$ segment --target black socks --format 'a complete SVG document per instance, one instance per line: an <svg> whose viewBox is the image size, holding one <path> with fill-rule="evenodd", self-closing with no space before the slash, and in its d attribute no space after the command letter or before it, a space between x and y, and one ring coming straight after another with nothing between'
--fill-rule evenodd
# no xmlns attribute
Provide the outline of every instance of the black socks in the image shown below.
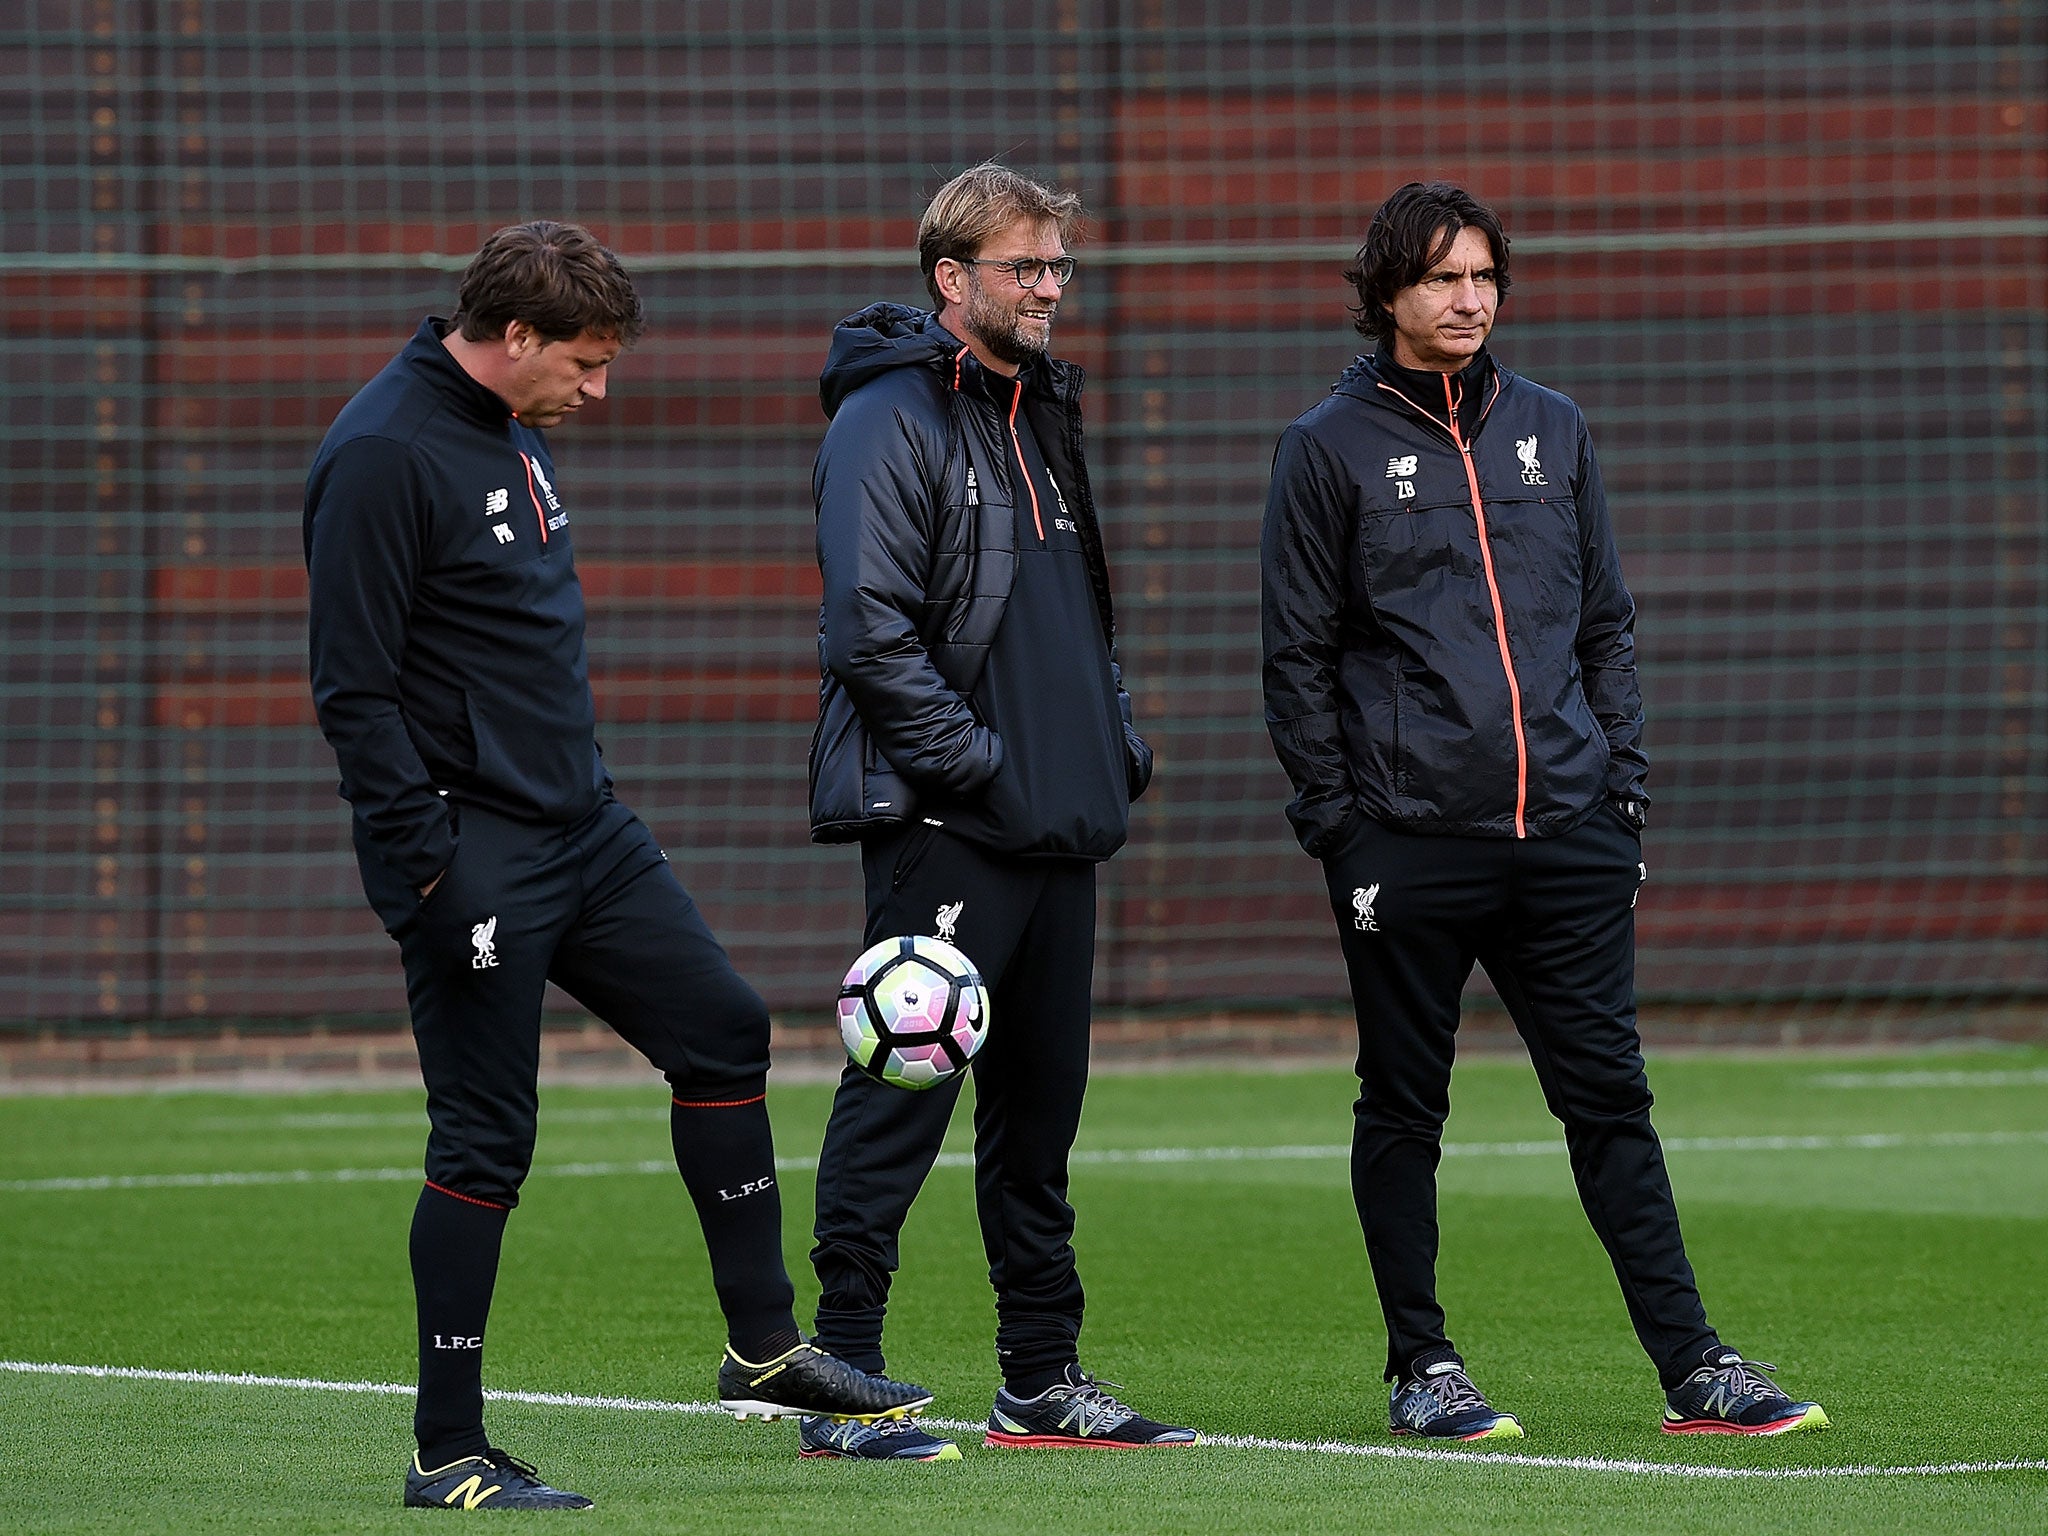
<svg viewBox="0 0 2048 1536"><path fill-rule="evenodd" d="M782 1224L770 1126L764 1100L759 1094L722 1100L673 1103L671 1120L676 1162L699 1215L709 1252L715 1287L735 1352L756 1365L774 1359L800 1343L793 1313L794 1290L782 1258ZM482 1421L482 1354L508 1208L428 1185L421 1191L411 1228L410 1251L419 1325L419 1385L414 1424L423 1464L430 1469L489 1449Z"/></svg>
<svg viewBox="0 0 2048 1536"><path fill-rule="evenodd" d="M782 1223L770 1125L763 1092L706 1099L673 1098L671 1112L672 1139L677 1166L697 1210L710 1257L714 1284L734 1351L751 1364L766 1363L800 1342L793 1313L794 1291L782 1257Z"/></svg>
<svg viewBox="0 0 2048 1536"><path fill-rule="evenodd" d="M461 1197L430 1184L421 1191L410 1230L410 1255L418 1310L420 1366L414 1429L424 1467L431 1469L489 1449L482 1422L481 1372L483 1344L508 1208Z"/></svg>
<svg viewBox="0 0 2048 1536"><path fill-rule="evenodd" d="M1011 1397L1021 1401L1035 1398L1053 1386L1068 1382L1070 1369L1078 1371L1078 1367L1062 1366L1026 1371L1014 1376L1005 1373L1004 1389Z"/></svg>

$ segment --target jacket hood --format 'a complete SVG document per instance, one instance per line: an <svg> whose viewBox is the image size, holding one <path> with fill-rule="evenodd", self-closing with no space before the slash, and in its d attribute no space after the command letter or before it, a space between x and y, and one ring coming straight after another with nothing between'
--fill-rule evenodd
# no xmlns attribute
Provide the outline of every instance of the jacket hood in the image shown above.
<svg viewBox="0 0 2048 1536"><path fill-rule="evenodd" d="M929 312L889 301L873 304L839 322L833 333L829 352L819 383L820 402L829 419L855 389L890 370L912 366L933 366L950 361L961 345Z"/></svg>
<svg viewBox="0 0 2048 1536"><path fill-rule="evenodd" d="M1374 392L1378 381L1378 373L1373 356L1357 355L1330 388L1332 393L1349 395L1363 400L1375 400Z"/></svg>

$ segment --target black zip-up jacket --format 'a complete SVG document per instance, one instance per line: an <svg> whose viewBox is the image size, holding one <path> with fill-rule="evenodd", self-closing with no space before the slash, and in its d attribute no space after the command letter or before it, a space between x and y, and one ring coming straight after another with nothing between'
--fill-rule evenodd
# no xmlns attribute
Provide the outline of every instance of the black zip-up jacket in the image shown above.
<svg viewBox="0 0 2048 1536"><path fill-rule="evenodd" d="M571 823L596 808L611 784L596 748L581 593L567 519L543 436L516 421L501 398L471 378L441 344L448 322L429 316L407 346L343 408L318 451L305 488L304 539L309 576L311 680L321 728L336 752L359 843L417 889L448 867L456 843L447 800L543 823Z"/></svg>
<svg viewBox="0 0 2048 1536"><path fill-rule="evenodd" d="M910 820L923 802L973 800L1001 770L1005 744L977 718L970 701L1004 614L1018 557L1008 425L980 385L981 368L966 347L925 311L881 302L839 323L820 382L821 403L831 422L814 469L821 574L819 723L810 752L812 837L837 843ZM1152 754L1135 730L1115 657L1113 609L1097 514L1082 452L1081 369L1062 360L1032 368L1020 405L1057 482L1066 489L1087 559L1123 722L1131 797L1137 798L1151 778Z"/></svg>
<svg viewBox="0 0 2048 1536"><path fill-rule="evenodd" d="M1325 399L1291 424L1279 441L1262 537L1264 686L1268 732L1297 793L1288 814L1306 851L1319 856L1342 844L1359 814L1409 832L1519 837L1556 835L1579 824L1605 799L1641 806L1646 763L1633 639L1634 604L1623 582L1596 459L1583 415L1569 398L1486 363L1440 378L1445 400L1430 412L1389 381L1394 366L1383 356L1357 359ZM1459 391L1466 385L1485 391L1469 434L1460 426Z"/></svg>

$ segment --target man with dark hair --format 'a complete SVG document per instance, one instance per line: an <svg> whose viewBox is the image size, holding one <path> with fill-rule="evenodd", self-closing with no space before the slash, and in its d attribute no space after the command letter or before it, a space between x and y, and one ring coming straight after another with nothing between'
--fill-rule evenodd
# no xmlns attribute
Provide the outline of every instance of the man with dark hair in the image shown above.
<svg viewBox="0 0 2048 1536"><path fill-rule="evenodd" d="M1387 1327L1393 1432L1465 1440L1521 1436L1519 1421L1492 1408L1467 1375L1435 1296L1436 1178L1463 987L1475 962L1484 967L1528 1046L1550 1109L1561 1120L1581 1201L1614 1266L1634 1326L1665 1387L1667 1432L1769 1434L1828 1426L1818 1404L1792 1401L1710 1328L1686 1255L1651 1110L1635 1015L1633 907L1641 878L1646 766L1632 636L1634 620L1586 422L1571 400L1498 367L1485 345L1508 281L1508 242L1495 215L1454 185L1409 183L1378 209L1348 280L1358 293L1357 330L1380 343L1280 438L1262 536L1264 685L1268 731L1297 792L1288 812L1305 850L1322 860L1356 1008L1360 1041L1352 1168L1353 1191Z"/></svg>
<svg viewBox="0 0 2048 1536"><path fill-rule="evenodd" d="M542 429L605 397L609 364L642 327L641 305L618 259L577 226L538 222L498 231L464 273L456 321L428 317L404 350L341 411L311 467L305 502L312 687L321 725L339 760L365 893L401 952L428 1103L427 1176L412 1219L410 1251L418 1311L420 1377L406 1505L585 1509L590 1500L545 1486L531 1467L491 1446L482 1424L481 1357L503 1230L533 1158L542 995L551 980L607 1022L668 1076L674 1156L701 1220L730 1340L719 1373L720 1401L739 1417L817 1414L862 1421L923 1407L929 1393L872 1377L802 1341L795 1327L765 1103L769 1021L762 1000L733 969L646 826L615 798L597 747L569 516Z"/></svg>
<svg viewBox="0 0 2048 1536"><path fill-rule="evenodd" d="M998 1389L986 1436L989 1445L1147 1447L1195 1444L1197 1434L1138 1416L1078 1366L1084 1295L1075 1269L1067 1166L1086 1087L1095 931L1095 868L1126 841L1130 803L1150 781L1151 752L1134 730L1118 666L1106 561L1082 449L1079 368L1047 356L1054 316L1075 266L1065 247L1080 203L993 163L964 171L934 197L919 228L920 259L937 312L878 303L839 324L819 388L831 423L814 470L822 583L820 721L811 762L813 838L860 842L867 901L866 942L925 932L959 945L991 985L990 1035L974 1062L977 1202L997 1305ZM881 1086L849 1068L838 1090L820 1161L816 1237L819 1342L866 1370L881 1372L884 1311L906 1213L934 1162L961 1086L959 1078L918 1094ZM813 1420L803 1430L804 1455L927 1460L957 1458L957 1447L908 1425L841 1429Z"/></svg>

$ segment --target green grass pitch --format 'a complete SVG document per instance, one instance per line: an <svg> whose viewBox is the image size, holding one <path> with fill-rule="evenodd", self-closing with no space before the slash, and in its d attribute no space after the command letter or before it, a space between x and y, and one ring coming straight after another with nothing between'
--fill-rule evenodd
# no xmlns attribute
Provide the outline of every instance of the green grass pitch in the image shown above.
<svg viewBox="0 0 2048 1536"><path fill-rule="evenodd" d="M1638 1351L1525 1060L1473 1057L1458 1068L1442 1181L1443 1297L1477 1380L1529 1427L1526 1442L1419 1458L1386 1435L1381 1331L1348 1192L1349 1077L1339 1071L1101 1075L1092 1088L1073 1191L1090 1304L1083 1359L1145 1411L1229 1436L1370 1446L1377 1454L1239 1446L1134 1454L988 1451L964 1433L962 1463L901 1466L798 1462L794 1427L643 1408L497 1402L494 1437L599 1504L589 1516L524 1516L595 1531L818 1532L1833 1531L2040 1531L2048 1526L2048 1050L1892 1055L1659 1058L1651 1074L1691 1251L1713 1319L1731 1344L1779 1364L1784 1385L1827 1405L1833 1431L1774 1440L1664 1438L1655 1379ZM27 1373L22 1362L406 1384L412 1375L410 1292L403 1251L424 1122L418 1093L0 1100L0 1392L0 1528L46 1531L388 1531L453 1520L397 1508L410 1422L408 1398L310 1388ZM652 1076L644 1089L553 1088L544 1094L539 1163L509 1232L486 1365L492 1388L703 1404L722 1340L693 1217L667 1159L664 1091ZM938 1416L981 1420L993 1390L992 1311L973 1217L962 1108L951 1149L911 1217L888 1343L896 1372L936 1388ZM807 1309L810 1175L830 1088L798 1083L773 1092L790 1263ZM202 1182L215 1174L292 1175L290 1182ZM1892 1468L2031 1462L1909 1476Z"/></svg>

